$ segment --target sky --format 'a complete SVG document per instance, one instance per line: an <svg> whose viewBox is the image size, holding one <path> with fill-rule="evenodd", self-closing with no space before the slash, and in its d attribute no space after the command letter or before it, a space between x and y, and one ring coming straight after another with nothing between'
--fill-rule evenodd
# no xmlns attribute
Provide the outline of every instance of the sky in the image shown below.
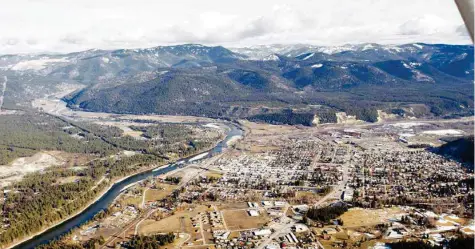
<svg viewBox="0 0 475 249"><path fill-rule="evenodd" d="M271 44L290 44L301 43L319 45L339 45L351 43L366 43L396 44L417 42L436 43L467 44L471 42L453 0L259 0L133 0L0 0L0 54L15 53L64 52L78 51L95 48L100 49L140 48L188 43L197 43L207 45L222 45L226 47L240 47Z"/></svg>

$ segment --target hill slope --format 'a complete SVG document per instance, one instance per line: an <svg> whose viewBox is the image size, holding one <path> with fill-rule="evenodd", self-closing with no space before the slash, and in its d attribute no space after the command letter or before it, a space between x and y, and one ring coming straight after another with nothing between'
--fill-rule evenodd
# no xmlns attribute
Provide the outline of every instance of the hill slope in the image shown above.
<svg viewBox="0 0 475 249"><path fill-rule="evenodd" d="M35 98L37 93L46 94L60 83L79 83L87 87L65 98L71 107L94 111L103 111L121 113L147 113L201 115L231 118L237 117L264 119L278 117L276 122L287 122L281 117L287 115L295 122L295 115L302 114L307 118L319 113L331 116L342 111L368 121L376 121L377 109L405 116L447 116L472 114L473 104L473 46L410 44L395 46L372 44L350 45L338 47L323 47L302 45L286 46L265 46L230 50L225 48L189 44L184 45L131 50L116 50L110 51L96 50L60 55L9 55L0 57L0 75L6 75L15 87L7 88L4 99L7 105L17 105L19 101ZM326 120L337 120L331 117Z"/></svg>
<svg viewBox="0 0 475 249"><path fill-rule="evenodd" d="M473 171L474 159L474 137L472 136L470 137L466 137L457 139L453 141L447 143L443 145L438 149L438 153L443 155L448 156L460 162L470 164Z"/></svg>

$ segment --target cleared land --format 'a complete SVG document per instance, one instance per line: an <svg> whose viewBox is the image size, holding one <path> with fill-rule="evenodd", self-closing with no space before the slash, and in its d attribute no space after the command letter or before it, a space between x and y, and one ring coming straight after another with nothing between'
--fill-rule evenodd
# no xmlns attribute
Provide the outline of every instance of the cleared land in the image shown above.
<svg viewBox="0 0 475 249"><path fill-rule="evenodd" d="M244 209L248 208L248 204L244 202L228 202L224 203L220 203L217 207L219 210L223 211L227 210Z"/></svg>
<svg viewBox="0 0 475 249"><path fill-rule="evenodd" d="M30 157L26 157L18 158L8 165L0 166L0 187L4 187L10 185L12 182L20 180L26 174L35 172L40 171L52 166L60 165L64 163L54 156L48 153L40 152Z"/></svg>
<svg viewBox="0 0 475 249"><path fill-rule="evenodd" d="M226 223L229 230L240 230L258 228L263 226L267 223L268 219L267 215L261 213L259 216L250 216L246 210L223 210L222 213Z"/></svg>
<svg viewBox="0 0 475 249"><path fill-rule="evenodd" d="M176 185L164 184L157 184L157 189L148 189L145 194L145 202L154 201L160 200L166 197L172 193L177 187Z"/></svg>
<svg viewBox="0 0 475 249"><path fill-rule="evenodd" d="M404 214L404 211L396 207L391 208L377 209L367 209L355 208L351 209L339 217L343 220L344 227L353 227L370 226L375 225L381 223L387 222L389 218L395 217Z"/></svg>
<svg viewBox="0 0 475 249"><path fill-rule="evenodd" d="M200 205L193 208L191 207L183 209L185 210L175 212L174 214L165 218L158 220L148 219L142 222L138 230L139 234L143 234L145 235L150 234L170 232L182 232L187 233L192 235L192 238L194 238L200 234L195 231L200 228L194 228L192 224L191 218L197 215L201 212L209 211L208 207Z"/></svg>

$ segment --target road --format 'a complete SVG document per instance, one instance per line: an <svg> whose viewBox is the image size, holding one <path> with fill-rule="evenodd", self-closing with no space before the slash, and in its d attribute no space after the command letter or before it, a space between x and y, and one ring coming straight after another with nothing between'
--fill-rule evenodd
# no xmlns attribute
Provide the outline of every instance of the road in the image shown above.
<svg viewBox="0 0 475 249"><path fill-rule="evenodd" d="M339 198L343 193L349 177L348 173L348 169L351 159L351 151L350 146L347 146L347 157L342 165L342 179L336 187L328 194L314 204L314 206L319 206L323 204L331 198ZM272 234L263 242L256 249L262 249L266 246L270 244L274 239L278 237L283 233L291 229L297 222L293 220L289 223L284 225L281 229L277 230ZM288 205L283 213L286 214L289 207Z"/></svg>
<svg viewBox="0 0 475 249"><path fill-rule="evenodd" d="M277 238L280 235L284 232L291 229L291 227L295 225L296 222L293 220L288 223L289 224L284 225L281 229L277 230L272 234L270 235L268 239L267 239L259 245L256 249L263 249L263 248L271 243L273 239ZM283 217L286 214L290 206L288 205L287 205L283 213Z"/></svg>
<svg viewBox="0 0 475 249"><path fill-rule="evenodd" d="M133 227L135 227L134 232L134 234L137 234L137 229L139 224L149 217L152 213L153 213L158 209L146 209L144 213L135 219L135 220L125 227L118 232L109 237L109 239L104 243L102 247L99 248L103 249L109 247L109 246L114 247L114 243L117 239L122 238L118 235L123 234L123 238L125 238L127 231L131 229Z"/></svg>
<svg viewBox="0 0 475 249"><path fill-rule="evenodd" d="M347 146L347 152L346 154L347 158L345 159L345 163L342 164L342 179L339 183L339 184L334 187L332 191L317 202L313 205L315 206L319 206L323 204L328 200L331 198L340 198L342 195L344 191L345 187L348 182L349 175L348 174L348 169L351 159L351 151L350 146Z"/></svg>
<svg viewBox="0 0 475 249"><path fill-rule="evenodd" d="M128 230L135 226L134 230L134 234L137 235L138 231L139 225L145 220L153 213L158 209L154 209L148 208L143 211L145 215L141 215L138 217L128 225L110 237L104 244L101 249L108 247L109 245L114 246L114 242L118 239L120 234L126 234ZM200 171L189 179L188 181L182 181L178 186L179 188L184 186L200 174L206 170L213 163L218 159L222 157L226 152L224 152L206 160L202 166ZM201 224L201 229L203 240L203 244L205 244L205 239L202 228L204 226ZM145 194L147 189L145 189L144 193L143 191L142 207L144 207L144 202ZM201 218L200 221L201 222Z"/></svg>
<svg viewBox="0 0 475 249"><path fill-rule="evenodd" d="M145 208L145 201L146 193L148 189L148 187L146 187L143 192L142 200L141 207L141 208Z"/></svg>

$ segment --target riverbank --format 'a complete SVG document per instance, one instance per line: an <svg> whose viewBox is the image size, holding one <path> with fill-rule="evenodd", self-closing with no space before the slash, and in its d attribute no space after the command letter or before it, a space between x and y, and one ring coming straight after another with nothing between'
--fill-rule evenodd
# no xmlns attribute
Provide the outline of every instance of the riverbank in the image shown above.
<svg viewBox="0 0 475 249"><path fill-rule="evenodd" d="M65 218L45 228L40 231L21 239L17 240L11 244L0 247L2 249L9 249L14 248L30 240L32 240L46 232L67 222L79 216L89 208L102 199L105 195L109 193L114 186L119 183L128 179L147 172L153 172L153 170L164 166L168 164L172 165L177 162L186 160L205 152L210 152L217 147L220 143L224 143L228 136L226 135L219 138L221 139L217 141L212 145L203 150L198 151L187 156L179 159L171 163L169 162L165 162L159 165L150 166L137 171L130 175L125 176L121 178L111 179L108 187L99 193L94 199L89 202L82 208ZM176 169L172 169L173 172Z"/></svg>
<svg viewBox="0 0 475 249"><path fill-rule="evenodd" d="M89 202L84 207L73 214L62 220L57 222L42 230L26 238L24 238L19 241L15 242L11 245L7 245L7 247L1 247L1 249L11 249L41 234L70 220L74 218L83 212L87 209L92 205L101 199L106 194L110 191L115 184L120 183L120 182L137 175L148 171L151 169L149 168L142 170L127 176L123 177L112 182L107 188L100 192L100 194L95 198ZM153 167L152 169L157 168L163 166L163 165L157 167Z"/></svg>

